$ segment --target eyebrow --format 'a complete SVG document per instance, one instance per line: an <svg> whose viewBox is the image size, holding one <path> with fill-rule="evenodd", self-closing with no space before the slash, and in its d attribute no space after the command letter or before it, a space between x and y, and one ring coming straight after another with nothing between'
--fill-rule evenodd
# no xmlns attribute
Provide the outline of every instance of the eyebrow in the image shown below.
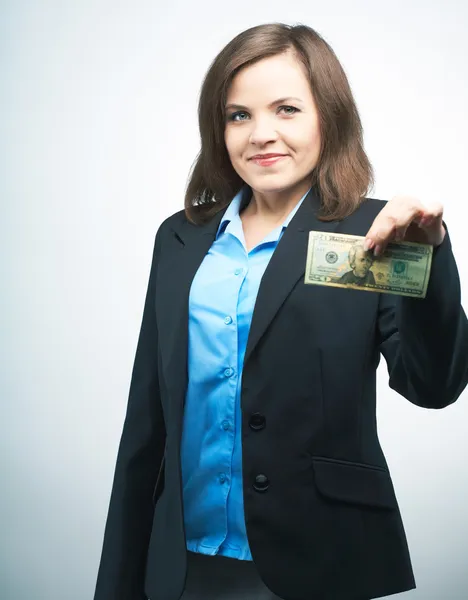
<svg viewBox="0 0 468 600"><path fill-rule="evenodd" d="M271 102L268 106L268 108L271 108L278 104L280 104L287 101L296 101L301 103L303 102L300 98L294 97L284 97ZM231 104L226 105L225 110L232 109L230 108L240 109L244 110L249 108L243 105L231 103Z"/></svg>

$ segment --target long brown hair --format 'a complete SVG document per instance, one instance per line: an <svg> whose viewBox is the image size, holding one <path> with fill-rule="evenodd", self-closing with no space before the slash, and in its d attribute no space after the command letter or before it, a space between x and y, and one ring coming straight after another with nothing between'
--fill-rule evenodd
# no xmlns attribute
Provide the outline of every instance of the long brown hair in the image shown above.
<svg viewBox="0 0 468 600"><path fill-rule="evenodd" d="M311 175L311 185L315 186L321 201L321 219L325 221L342 219L354 212L374 184L373 168L364 150L362 125L347 77L332 48L314 29L302 24L292 26L281 23L271 23L253 27L242 32L229 42L215 58L206 74L201 88L198 109L201 149L191 170L185 196L185 213L188 220L197 225L205 224L218 212L227 206L245 183L233 168L224 142L225 106L229 85L239 70L265 58L292 51L305 68L318 111L321 137L321 148L318 162Z"/></svg>

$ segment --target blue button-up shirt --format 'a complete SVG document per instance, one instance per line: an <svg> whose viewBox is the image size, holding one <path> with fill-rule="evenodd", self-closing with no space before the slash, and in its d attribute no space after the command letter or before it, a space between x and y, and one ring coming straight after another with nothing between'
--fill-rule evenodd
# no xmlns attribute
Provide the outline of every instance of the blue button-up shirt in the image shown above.
<svg viewBox="0 0 468 600"><path fill-rule="evenodd" d="M251 189L245 184L229 205L219 226L215 240L203 260L192 282L189 298L188 382L185 406L181 452L184 515L188 551L210 555L218 554L244 560L252 560L245 528L243 497L240 393L244 358L252 315L261 279L284 231L305 198L306 193L280 226L272 231L258 244L247 253L242 224L239 213L251 198Z"/></svg>

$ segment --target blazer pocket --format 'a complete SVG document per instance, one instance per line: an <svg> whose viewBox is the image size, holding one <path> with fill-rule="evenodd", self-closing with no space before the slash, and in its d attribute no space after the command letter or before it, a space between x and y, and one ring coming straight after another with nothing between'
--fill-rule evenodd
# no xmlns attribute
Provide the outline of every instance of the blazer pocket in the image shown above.
<svg viewBox="0 0 468 600"><path fill-rule="evenodd" d="M317 489L324 497L351 503L387 509L397 509L397 502L389 472L381 467L350 462L322 457L312 457L314 476Z"/></svg>
<svg viewBox="0 0 468 600"><path fill-rule="evenodd" d="M164 487L164 481L165 459L165 454L164 454L153 492L152 500L155 507L157 501L161 494Z"/></svg>

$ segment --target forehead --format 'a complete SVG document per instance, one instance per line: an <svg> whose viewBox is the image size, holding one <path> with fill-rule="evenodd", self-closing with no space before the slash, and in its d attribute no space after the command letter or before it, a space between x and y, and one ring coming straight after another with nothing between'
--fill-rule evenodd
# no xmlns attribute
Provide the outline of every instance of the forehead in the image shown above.
<svg viewBox="0 0 468 600"><path fill-rule="evenodd" d="M291 53L287 53L263 59L243 68L235 75L228 89L227 98L229 102L245 103L248 101L251 105L267 103L279 97L290 95L299 96L306 101L312 97L309 81L306 76L304 67L297 57Z"/></svg>
<svg viewBox="0 0 468 600"><path fill-rule="evenodd" d="M359 246L356 249L356 257L361 258L365 257L367 256L367 252L365 251L363 247Z"/></svg>

